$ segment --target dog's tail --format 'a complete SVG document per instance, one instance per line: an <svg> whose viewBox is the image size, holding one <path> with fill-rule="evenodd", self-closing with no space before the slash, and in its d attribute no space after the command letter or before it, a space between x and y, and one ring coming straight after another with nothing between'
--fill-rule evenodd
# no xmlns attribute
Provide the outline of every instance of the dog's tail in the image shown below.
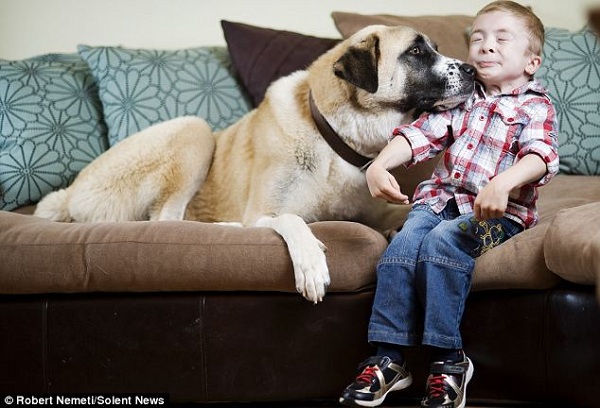
<svg viewBox="0 0 600 408"><path fill-rule="evenodd" d="M39 217L48 219L53 221L66 222L70 222L71 220L70 214L68 210L68 195L66 189L61 189L47 195L39 202L33 215Z"/></svg>

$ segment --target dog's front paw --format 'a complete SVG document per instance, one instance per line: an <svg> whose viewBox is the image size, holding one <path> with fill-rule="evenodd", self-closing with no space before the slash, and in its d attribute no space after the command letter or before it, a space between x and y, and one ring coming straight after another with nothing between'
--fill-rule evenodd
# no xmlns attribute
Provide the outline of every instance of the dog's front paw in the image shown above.
<svg viewBox="0 0 600 408"><path fill-rule="evenodd" d="M303 219L297 215L288 213L279 215L259 217L254 225L258 227L267 227L272 228L281 235L287 244L294 271L296 289L308 300L316 304L323 299L330 280L325 254L326 248L324 244L314 236Z"/></svg>
<svg viewBox="0 0 600 408"><path fill-rule="evenodd" d="M296 286L297 291L305 298L315 304L323 300L327 289L330 283L330 278L322 243L318 240L314 246L310 245L305 248L294 266L294 270Z"/></svg>

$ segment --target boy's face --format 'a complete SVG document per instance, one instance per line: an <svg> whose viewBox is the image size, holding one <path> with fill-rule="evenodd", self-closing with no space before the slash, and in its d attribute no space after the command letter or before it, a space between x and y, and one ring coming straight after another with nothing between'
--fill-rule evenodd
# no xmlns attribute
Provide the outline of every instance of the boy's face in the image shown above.
<svg viewBox="0 0 600 408"><path fill-rule="evenodd" d="M526 83L539 67L542 59L530 51L529 35L525 26L523 19L505 11L493 11L481 15L475 19L471 36L468 62L477 68L477 77L485 86L487 91L493 93L503 93L510 92Z"/></svg>

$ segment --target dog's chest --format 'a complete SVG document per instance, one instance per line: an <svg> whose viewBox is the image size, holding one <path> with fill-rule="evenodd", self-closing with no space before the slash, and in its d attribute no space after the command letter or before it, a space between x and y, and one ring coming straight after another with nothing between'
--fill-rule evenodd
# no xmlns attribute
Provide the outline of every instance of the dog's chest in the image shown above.
<svg viewBox="0 0 600 408"><path fill-rule="evenodd" d="M323 161L314 151L297 149L294 156L295 164L295 170L286 174L277 184L277 200L281 205L280 211L301 215L305 220L344 219L351 218L360 212L363 200L357 198L363 196L367 188L364 174L352 166L345 163L337 163L337 160Z"/></svg>
<svg viewBox="0 0 600 408"><path fill-rule="evenodd" d="M315 152L313 150L299 144L295 148L293 154L294 160L295 158L295 163L299 171L304 172L314 172L316 168L316 162L317 160Z"/></svg>

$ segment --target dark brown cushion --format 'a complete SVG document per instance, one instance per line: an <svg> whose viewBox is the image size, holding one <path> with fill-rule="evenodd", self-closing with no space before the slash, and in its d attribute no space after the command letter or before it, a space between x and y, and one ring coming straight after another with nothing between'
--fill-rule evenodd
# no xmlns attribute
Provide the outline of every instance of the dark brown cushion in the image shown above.
<svg viewBox="0 0 600 408"><path fill-rule="evenodd" d="M32 216L0 210L0 293L16 293L88 292L101 291L113 292L170 291L269 291L295 292L294 276L286 244L278 234L267 228L242 228L186 221L170 222L140 222L73 224L53 222ZM352 292L373 284L375 279L375 266L387 243L382 235L360 223L330 221L310 224L311 231L327 246L327 260L331 276L330 292Z"/></svg>
<svg viewBox="0 0 600 408"><path fill-rule="evenodd" d="M275 80L298 70L306 69L315 59L338 43L341 40L315 37L293 32L265 28L222 20L221 24L233 64L238 74L255 107L262 101L267 88Z"/></svg>
<svg viewBox="0 0 600 408"><path fill-rule="evenodd" d="M332 17L339 32L346 38L367 25L380 24L390 26L402 25L411 27L425 34L439 46L439 52L445 55L463 60L467 59L468 51L467 31L470 27L475 17L464 15L422 16L372 15L366 15L354 13L340 12L333 12Z"/></svg>

